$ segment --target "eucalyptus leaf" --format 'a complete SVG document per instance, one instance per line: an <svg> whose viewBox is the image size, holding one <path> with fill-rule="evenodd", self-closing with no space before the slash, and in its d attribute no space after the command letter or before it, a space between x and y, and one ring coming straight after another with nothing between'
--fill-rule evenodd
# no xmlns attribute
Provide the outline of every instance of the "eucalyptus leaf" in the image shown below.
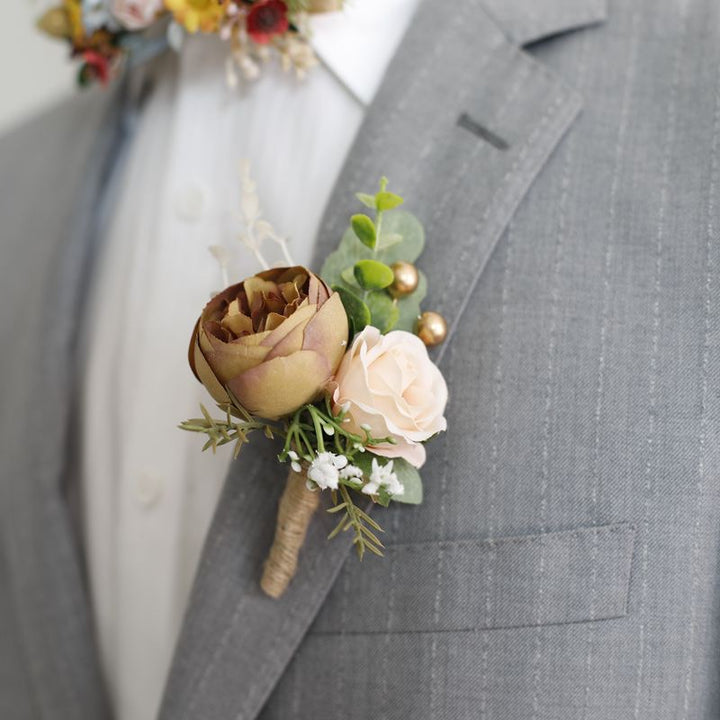
<svg viewBox="0 0 720 720"><path fill-rule="evenodd" d="M420 255L424 247L425 237L423 226L415 216L403 210L397 210L384 216L376 259L390 265L398 261L414 262ZM393 236L398 235L403 239L398 243ZM389 238L389 242L384 239Z"/></svg>
<svg viewBox="0 0 720 720"><path fill-rule="evenodd" d="M382 232L380 237L378 239L378 250L384 250L394 245L403 241L403 237L396 233L386 233Z"/></svg>
<svg viewBox="0 0 720 720"><path fill-rule="evenodd" d="M379 329L384 334L395 328L400 315L400 311L395 301L391 298L387 292L381 290L379 291L372 291L367 293L365 301L371 315L371 319L370 324Z"/></svg>
<svg viewBox="0 0 720 720"><path fill-rule="evenodd" d="M365 259L357 262L353 269L354 277L360 287L366 290L383 290L393 283L394 277L393 270L387 265L374 259Z"/></svg>
<svg viewBox="0 0 720 720"><path fill-rule="evenodd" d="M357 282L355 278L354 269L353 265L342 271L341 277L344 283L353 288L357 290L361 289Z"/></svg>
<svg viewBox="0 0 720 720"><path fill-rule="evenodd" d="M418 470L404 459L396 457L393 461L393 470L396 474L400 483L404 485L404 494L392 497L394 501L409 504L420 505L423 500L423 488L422 479Z"/></svg>
<svg viewBox="0 0 720 720"><path fill-rule="evenodd" d="M364 193L356 193L357 199L361 202L367 207L371 209L376 209L377 207L376 200L375 196Z"/></svg>
<svg viewBox="0 0 720 720"><path fill-rule="evenodd" d="M341 299L349 320L350 326L350 337L364 329L371 321L371 314L369 309L365 302L351 291L340 285L335 285L331 288L339 294Z"/></svg>
<svg viewBox="0 0 720 720"><path fill-rule="evenodd" d="M351 221L351 227L358 239L366 246L371 249L375 248L377 241L377 237L375 225L371 218L364 214L357 214L352 216Z"/></svg>
<svg viewBox="0 0 720 720"><path fill-rule="evenodd" d="M401 260L412 263L420 256L424 246L424 233L422 225L415 216L403 210L397 210L384 216L381 234L375 253L361 242L354 231L350 228L345 232L337 250L328 256L322 268L321 275L326 282L331 285L338 284L350 289L342 274L348 268L352 268L361 259L374 259L389 265ZM399 242L396 237L402 238Z"/></svg>
<svg viewBox="0 0 720 720"><path fill-rule="evenodd" d="M378 211L382 212L394 209L403 204L404 202L403 198L393 193L386 191L379 191L375 197L375 201Z"/></svg>

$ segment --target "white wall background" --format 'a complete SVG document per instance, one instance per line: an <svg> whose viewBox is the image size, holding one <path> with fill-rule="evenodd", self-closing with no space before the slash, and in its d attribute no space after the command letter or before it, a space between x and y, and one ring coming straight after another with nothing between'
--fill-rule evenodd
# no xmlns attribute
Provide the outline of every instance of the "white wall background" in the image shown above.
<svg viewBox="0 0 720 720"><path fill-rule="evenodd" d="M0 0L2 19L0 23L0 134L22 122L75 91L75 75L76 67L69 59L68 46L61 41L47 36L35 28L35 21L49 5L60 4L58 0Z"/></svg>

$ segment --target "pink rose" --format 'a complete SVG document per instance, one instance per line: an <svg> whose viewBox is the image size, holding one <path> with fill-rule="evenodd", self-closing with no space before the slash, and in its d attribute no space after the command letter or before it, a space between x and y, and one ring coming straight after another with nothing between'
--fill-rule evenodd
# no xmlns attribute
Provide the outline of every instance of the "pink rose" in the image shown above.
<svg viewBox="0 0 720 720"><path fill-rule="evenodd" d="M418 468L425 464L426 452L422 443L438 432L446 430L447 425L444 412L448 397L447 387L443 376L429 357L425 345L416 335L403 331L394 331L383 336L376 327L368 326L355 337L351 347L342 360L333 383L333 397L335 413L346 408L349 430L363 436L365 427L374 438L392 437L397 443L379 445L371 448L374 453L387 457L401 457Z"/></svg>
<svg viewBox="0 0 720 720"><path fill-rule="evenodd" d="M125 28L135 31L143 29L152 24L164 6L163 0L113 0L111 10L113 15Z"/></svg>

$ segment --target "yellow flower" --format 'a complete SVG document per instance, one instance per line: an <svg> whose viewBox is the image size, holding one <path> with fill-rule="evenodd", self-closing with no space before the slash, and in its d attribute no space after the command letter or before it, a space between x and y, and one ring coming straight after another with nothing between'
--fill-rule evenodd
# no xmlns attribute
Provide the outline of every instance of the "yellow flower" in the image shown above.
<svg viewBox="0 0 720 720"><path fill-rule="evenodd" d="M38 27L47 34L57 38L70 40L75 45L80 45L84 39L85 33L82 20L82 8L80 0L64 0L61 6L48 9L37 22Z"/></svg>
<svg viewBox="0 0 720 720"><path fill-rule="evenodd" d="M226 0L165 0L165 7L173 14L176 21L191 33L196 33L198 30L205 33L211 33L217 31L226 11Z"/></svg>

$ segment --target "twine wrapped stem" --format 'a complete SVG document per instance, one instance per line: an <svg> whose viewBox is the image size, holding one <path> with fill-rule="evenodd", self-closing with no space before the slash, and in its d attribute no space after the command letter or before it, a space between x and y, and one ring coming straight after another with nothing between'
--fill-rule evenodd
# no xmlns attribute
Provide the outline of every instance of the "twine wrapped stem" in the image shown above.
<svg viewBox="0 0 720 720"><path fill-rule="evenodd" d="M299 552L303 545L310 522L320 502L320 492L313 492L307 489L305 472L299 473L290 470L285 489L279 503L278 515L274 540L265 564L261 581L261 588L269 597L278 598L283 595L296 572Z"/></svg>

